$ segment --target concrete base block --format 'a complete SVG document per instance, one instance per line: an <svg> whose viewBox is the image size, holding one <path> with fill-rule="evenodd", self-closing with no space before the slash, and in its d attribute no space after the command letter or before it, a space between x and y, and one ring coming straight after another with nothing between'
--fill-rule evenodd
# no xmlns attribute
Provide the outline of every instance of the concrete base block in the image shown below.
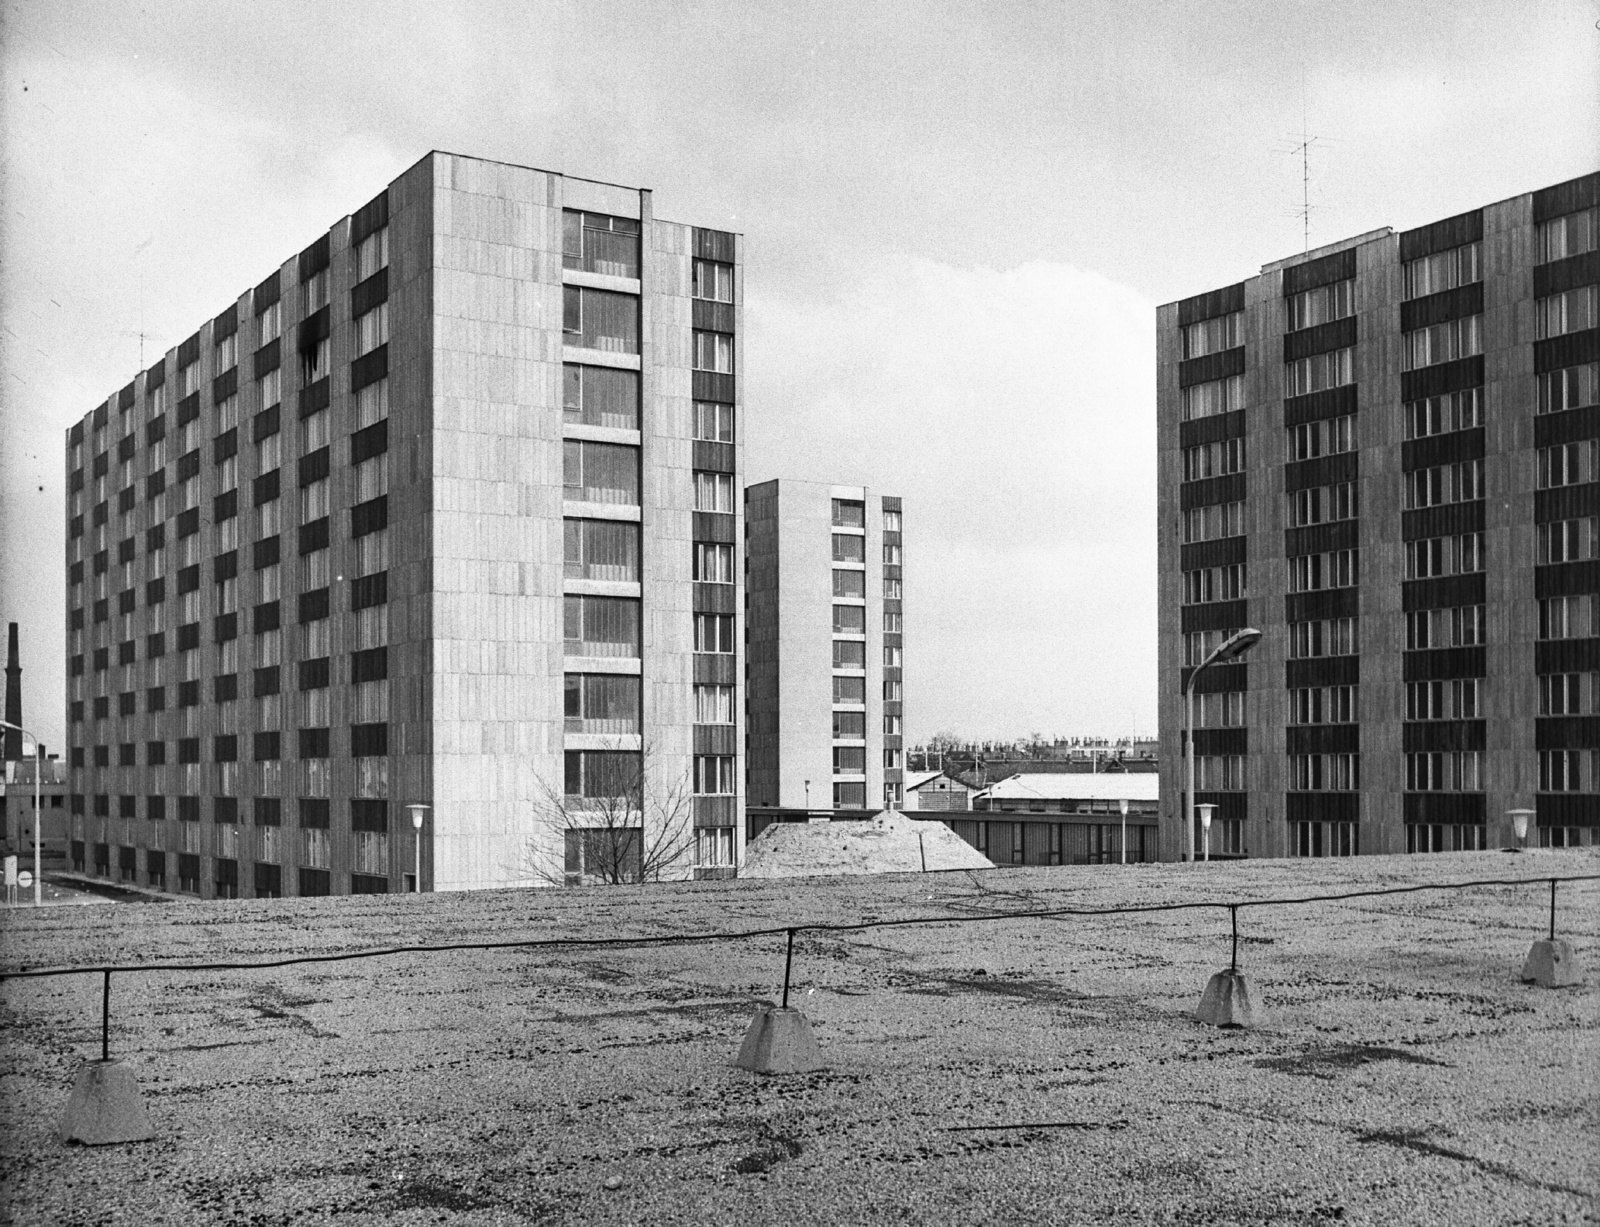
<svg viewBox="0 0 1600 1227"><path fill-rule="evenodd" d="M793 1008L781 1008L763 1005L755 1012L735 1062L737 1067L762 1074L791 1074L811 1072L823 1068L822 1055L805 1014Z"/></svg>
<svg viewBox="0 0 1600 1227"><path fill-rule="evenodd" d="M1521 980L1543 987L1564 987L1582 983L1582 969L1568 942L1562 939L1542 939L1534 942L1526 959L1521 974Z"/></svg>
<svg viewBox="0 0 1600 1227"><path fill-rule="evenodd" d="M1218 972L1209 979L1195 1014L1197 1020L1216 1027L1247 1027L1261 1025L1265 1020L1265 1011L1253 1002L1247 981L1243 973L1231 969Z"/></svg>
<svg viewBox="0 0 1600 1227"><path fill-rule="evenodd" d="M150 1126L136 1079L126 1066L115 1060L87 1061L78 1071L72 1093L59 1125L62 1141L98 1145L150 1140L155 1136Z"/></svg>

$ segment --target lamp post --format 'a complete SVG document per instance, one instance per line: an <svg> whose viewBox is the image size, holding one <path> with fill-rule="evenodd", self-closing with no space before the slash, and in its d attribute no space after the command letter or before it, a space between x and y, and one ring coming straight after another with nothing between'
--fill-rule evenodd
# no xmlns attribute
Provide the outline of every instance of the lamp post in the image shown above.
<svg viewBox="0 0 1600 1227"><path fill-rule="evenodd" d="M1202 831L1203 853L1203 859L1207 864L1209 861L1209 832L1214 812L1217 807L1214 803L1203 803L1196 806L1199 813Z"/></svg>
<svg viewBox="0 0 1600 1227"><path fill-rule="evenodd" d="M1126 838L1127 826L1126 822L1128 811L1128 800L1124 798L1119 803L1121 818L1121 864L1127 865L1127 849Z"/></svg>
<svg viewBox="0 0 1600 1227"><path fill-rule="evenodd" d="M39 738L16 724L0 720L0 727L12 728L33 740L35 748L34 865L33 878L34 906L42 906L42 878L41 837L42 820L41 793L43 746Z"/></svg>
<svg viewBox="0 0 1600 1227"><path fill-rule="evenodd" d="M1186 720L1185 754L1186 758L1186 791L1184 811L1185 834L1182 841L1183 859L1192 863L1194 858L1195 783L1194 778L1193 723L1194 716L1193 693L1196 682L1203 670L1214 663L1231 661L1243 655L1261 639L1262 632L1254 628L1245 628L1236 632L1205 657L1200 664L1193 669L1185 686Z"/></svg>
<svg viewBox="0 0 1600 1227"><path fill-rule="evenodd" d="M420 893L421 885L421 834L426 812L432 807L425 804L413 803L406 807L410 813L414 832L414 893Z"/></svg>
<svg viewBox="0 0 1600 1227"><path fill-rule="evenodd" d="M1524 844L1531 820L1535 815L1536 811L1529 809L1518 808L1507 811L1507 816L1512 819L1518 846L1514 850L1520 852L1524 850Z"/></svg>

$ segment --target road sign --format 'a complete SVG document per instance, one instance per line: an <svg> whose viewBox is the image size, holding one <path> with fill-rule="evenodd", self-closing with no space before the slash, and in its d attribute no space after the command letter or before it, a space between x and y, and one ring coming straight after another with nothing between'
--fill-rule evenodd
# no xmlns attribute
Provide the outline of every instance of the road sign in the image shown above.
<svg viewBox="0 0 1600 1227"><path fill-rule="evenodd" d="M7 887L18 885L18 857L14 855L9 855L4 858L4 883Z"/></svg>
<svg viewBox="0 0 1600 1227"><path fill-rule="evenodd" d="M23 870L17 876L17 885L22 888L30 888L33 884L34 878L32 872L27 870Z"/></svg>

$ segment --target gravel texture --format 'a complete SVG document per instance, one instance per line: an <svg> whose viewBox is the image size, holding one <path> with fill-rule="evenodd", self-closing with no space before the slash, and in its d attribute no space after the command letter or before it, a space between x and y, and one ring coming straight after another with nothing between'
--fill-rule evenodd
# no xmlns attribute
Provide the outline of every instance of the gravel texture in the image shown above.
<svg viewBox="0 0 1600 1227"><path fill-rule="evenodd" d="M940 820L914 820L894 811L884 811L869 820L786 823L772 823L749 845L740 873L743 878L786 878L841 874L872 874L994 868L991 862Z"/></svg>
<svg viewBox="0 0 1600 1227"><path fill-rule="evenodd" d="M1561 886L1558 926L1590 970L1586 986L1544 991L1518 982L1523 956L1548 923L1549 885L1481 888L1241 911L1240 964L1270 1016L1262 1029L1214 1031L1190 1017L1209 975L1229 962L1227 910L934 924L796 937L792 1003L807 1012L830 1067L813 1075L766 1079L731 1067L754 1003L781 993L783 938L683 946L454 952L238 972L123 974L113 980L111 1046L142 1082L156 1141L93 1150L60 1144L53 1130L80 1061L99 1055L98 975L0 984L5 1114L0 1220L22 1224L1021 1223L1541 1224L1595 1222L1600 1180L1600 882ZM1244 899L1476 878L1600 872L1600 853L1566 852L1045 869L396 897L63 907L5 914L0 966L281 957L410 942L647 935L1030 909Z"/></svg>

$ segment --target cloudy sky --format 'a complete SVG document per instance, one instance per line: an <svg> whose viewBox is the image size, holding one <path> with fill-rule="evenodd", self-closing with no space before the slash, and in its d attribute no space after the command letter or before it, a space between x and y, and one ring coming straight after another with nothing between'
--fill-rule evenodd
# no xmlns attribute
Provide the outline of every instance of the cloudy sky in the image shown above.
<svg viewBox="0 0 1600 1227"><path fill-rule="evenodd" d="M63 742L63 429L433 147L652 188L661 216L737 230L746 235L748 480L785 476L868 484L906 497L909 734L1149 733L1155 721L1154 305L1237 280L1301 246L1301 163L1288 152L1304 129L1323 138L1311 159L1312 245L1388 224L1402 229L1593 170L1600 161L1600 5L1593 0L1331 3L728 2L223 3L21 0L5 6L0 365L0 618L22 623L30 718L52 744Z"/></svg>

